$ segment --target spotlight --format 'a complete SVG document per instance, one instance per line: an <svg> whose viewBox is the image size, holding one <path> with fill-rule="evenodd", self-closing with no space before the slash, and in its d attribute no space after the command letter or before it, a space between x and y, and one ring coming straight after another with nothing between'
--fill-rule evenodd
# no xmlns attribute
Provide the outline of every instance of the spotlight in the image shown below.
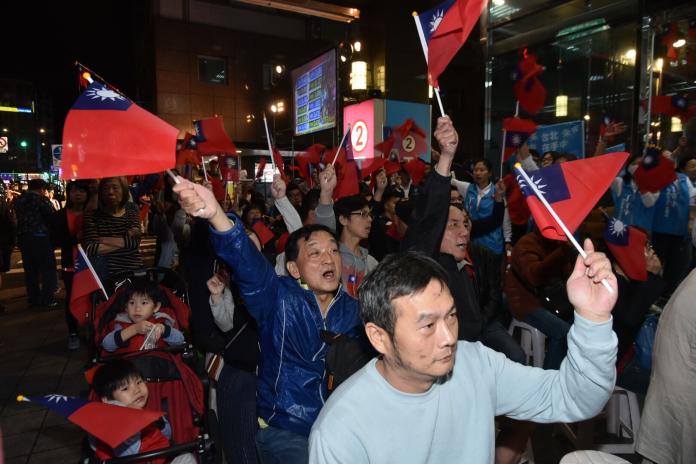
<svg viewBox="0 0 696 464"><path fill-rule="evenodd" d="M682 38L681 38L677 40L671 45L675 48L679 48L682 47L686 44L686 40Z"/></svg>
<svg viewBox="0 0 696 464"><path fill-rule="evenodd" d="M356 52L360 52L361 50L361 43L360 41L356 41L353 43L353 47Z"/></svg>

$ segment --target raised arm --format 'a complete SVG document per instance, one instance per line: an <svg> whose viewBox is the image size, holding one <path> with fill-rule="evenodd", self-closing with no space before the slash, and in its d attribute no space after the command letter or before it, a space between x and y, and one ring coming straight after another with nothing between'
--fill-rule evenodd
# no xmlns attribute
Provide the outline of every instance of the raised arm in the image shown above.
<svg viewBox="0 0 696 464"><path fill-rule="evenodd" d="M288 232L291 233L302 227L302 222L299 214L293 205L288 201L286 194L286 186L280 175L275 175L271 187L272 194L275 201L274 203L284 220Z"/></svg>
<svg viewBox="0 0 696 464"><path fill-rule="evenodd" d="M201 185L195 184L179 176L180 183L172 188L179 196L179 201L183 209L191 216L208 219L211 226L211 240L216 254L229 264L233 271L233 279L238 284L241 296L245 300L249 313L261 324L275 307L280 281L269 261L265 258L248 237L241 222L233 215L227 216L211 191Z"/></svg>
<svg viewBox="0 0 696 464"><path fill-rule="evenodd" d="M421 195L417 198L412 221L408 228L401 246L402 250L418 250L431 257L437 257L449 212L450 186L449 173L458 143L458 136L448 116L438 118L437 127L434 134L442 149L440 157L434 171L428 178L423 188Z"/></svg>
<svg viewBox="0 0 696 464"><path fill-rule="evenodd" d="M559 370L543 370L520 365L492 352L487 353L495 367L496 403L496 415L507 415L514 418L542 422L574 422L592 417L598 413L607 401L613 389L616 373L615 368L617 339L612 330L611 312L618 296L618 286L609 261L603 254L594 252L591 241L586 240L584 246L588 256L584 259L577 257L575 268L567 283L568 296L576 311L575 322L568 335L568 353ZM614 290L611 294L601 284L601 279L606 279Z"/></svg>
<svg viewBox="0 0 696 464"><path fill-rule="evenodd" d="M337 184L337 178L333 165L329 165L319 174L320 192L320 199L315 212L316 223L327 227L335 231L336 229L336 222L335 213L333 207L333 194Z"/></svg>

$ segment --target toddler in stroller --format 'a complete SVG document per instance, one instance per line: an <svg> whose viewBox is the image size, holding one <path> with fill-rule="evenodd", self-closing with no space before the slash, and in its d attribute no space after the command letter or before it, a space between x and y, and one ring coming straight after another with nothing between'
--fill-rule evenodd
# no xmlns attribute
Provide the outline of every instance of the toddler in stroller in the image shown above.
<svg viewBox="0 0 696 464"><path fill-rule="evenodd" d="M206 407L207 402L201 377L188 365L191 357L183 333L189 328L190 308L184 303L187 299L185 283L180 282L171 289L157 284L160 268L153 268L140 277L133 275L121 280L126 282L114 291L108 300L97 305L92 312L93 342L92 348L100 352L92 360L101 365L97 373L112 363L126 360L136 367L137 375L129 374L116 382L122 387L135 388L131 381L141 379L147 391L144 408L149 410L162 411L171 428L171 439L153 451L155 447L149 446L147 452L142 448L133 451L139 454L126 457L115 457L112 462L180 462L170 460L184 454L196 459L201 463L216 463L221 461L221 449L215 443L217 432L217 419L214 412ZM102 391L91 392L92 399L101 400L110 397ZM148 329L130 334L126 330L139 324ZM141 389L135 400L143 403L143 394ZM118 392L114 392L113 398L117 400ZM168 276L173 281L175 276Z"/></svg>
<svg viewBox="0 0 696 464"><path fill-rule="evenodd" d="M143 279L139 279L128 284L116 300L114 305L105 313L100 322L100 329L98 333L108 332L101 341L102 348L109 352L131 352L144 349L150 349L166 345L175 346L184 344L184 337L178 326L175 313L171 308L162 306L165 298L161 289L156 283Z"/></svg>
<svg viewBox="0 0 696 464"><path fill-rule="evenodd" d="M144 409L149 399L149 392L147 384L134 364L126 360L119 359L106 364L98 369L94 376L92 385L95 394L102 402L135 409ZM111 459L117 457L131 456L136 454L168 448L172 437L172 430L167 417L163 416L160 420L148 426L140 432L128 439L116 448L112 449L104 443L95 439L94 444L96 457L100 459ZM185 453L175 457L170 463L175 464L193 464L197 462L193 454ZM166 462L166 457L151 460L152 464L162 464Z"/></svg>

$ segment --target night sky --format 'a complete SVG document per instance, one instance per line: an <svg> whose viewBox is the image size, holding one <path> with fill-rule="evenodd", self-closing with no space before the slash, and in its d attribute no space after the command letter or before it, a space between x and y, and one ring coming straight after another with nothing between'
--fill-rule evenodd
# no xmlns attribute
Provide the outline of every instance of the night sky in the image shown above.
<svg viewBox="0 0 696 464"><path fill-rule="evenodd" d="M134 46L135 1L98 1L43 2L33 1L4 3L2 15L3 51L0 78L29 80L52 98L54 111L54 130L61 131L63 121L68 110L78 95L77 72L73 63L78 60L127 93L135 88Z"/></svg>

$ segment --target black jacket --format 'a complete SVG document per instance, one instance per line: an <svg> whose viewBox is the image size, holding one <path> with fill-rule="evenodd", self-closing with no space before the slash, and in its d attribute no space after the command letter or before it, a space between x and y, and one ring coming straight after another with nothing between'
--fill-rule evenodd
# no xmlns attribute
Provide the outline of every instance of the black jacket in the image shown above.
<svg viewBox="0 0 696 464"><path fill-rule="evenodd" d="M60 247L61 251L61 268L72 268L74 264L73 248L78 244L78 238L71 235L68 227L67 214L67 208L63 208L60 210L55 212L53 215L51 227L51 241L54 246Z"/></svg>
<svg viewBox="0 0 696 464"><path fill-rule="evenodd" d="M474 283L465 271L460 271L453 256L439 252L440 246L448 218L450 198L450 178L442 176L433 170L428 177L416 201L412 219L401 245L402 251L410 250L419 251L437 260L447 271L449 278L449 287L456 305L459 324L459 340L478 341L483 328L484 320L479 302L479 294Z"/></svg>

